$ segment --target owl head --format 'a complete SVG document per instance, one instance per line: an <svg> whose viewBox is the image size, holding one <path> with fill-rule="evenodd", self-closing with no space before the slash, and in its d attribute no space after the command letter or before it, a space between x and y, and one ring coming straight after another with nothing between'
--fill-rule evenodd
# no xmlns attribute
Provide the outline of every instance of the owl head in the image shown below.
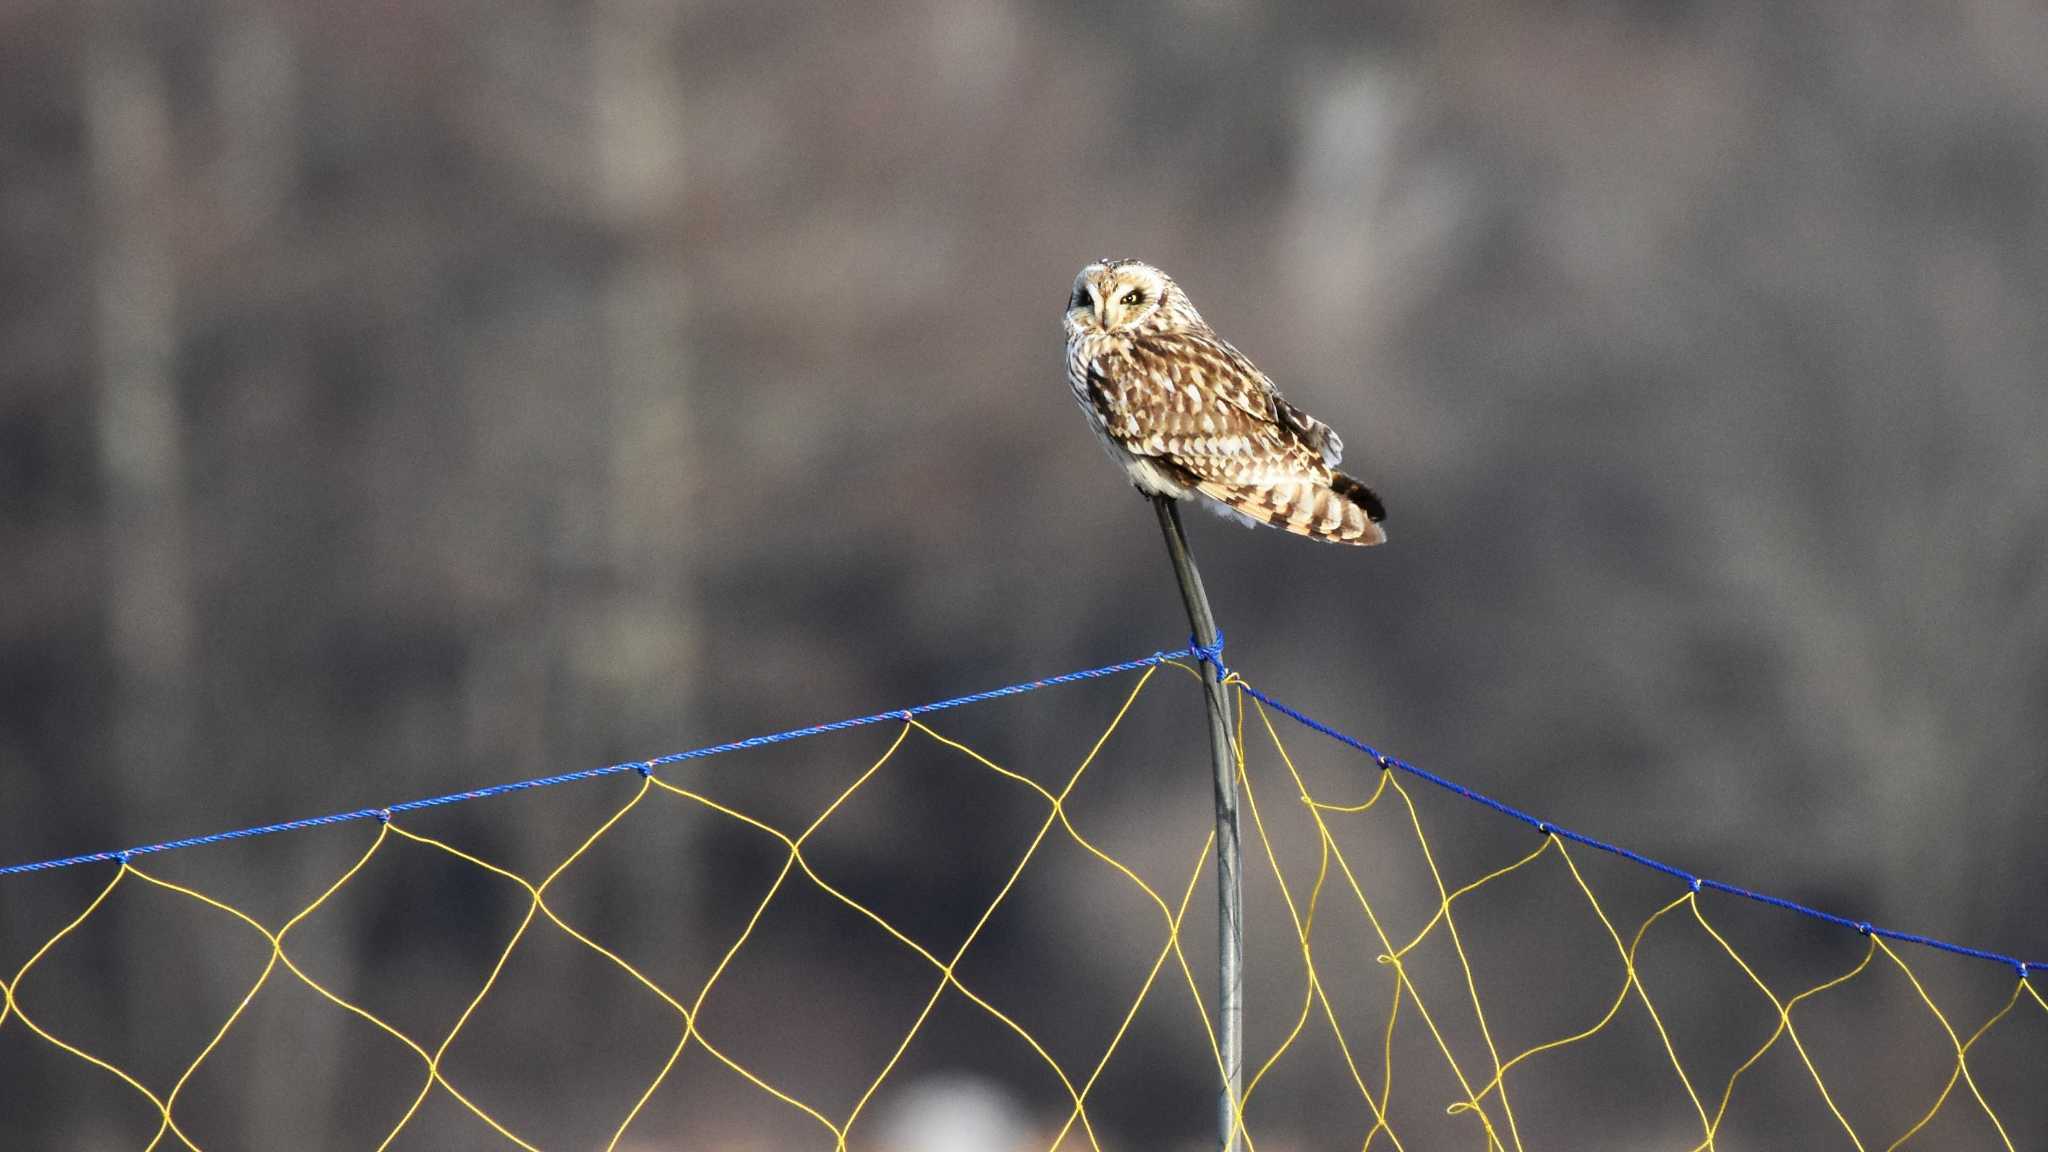
<svg viewBox="0 0 2048 1152"><path fill-rule="evenodd" d="M1085 266L1077 276L1068 300L1066 320L1071 329L1119 334L1137 334L1171 332L1203 326L1202 319L1182 289L1162 270L1134 259L1104 259Z"/></svg>

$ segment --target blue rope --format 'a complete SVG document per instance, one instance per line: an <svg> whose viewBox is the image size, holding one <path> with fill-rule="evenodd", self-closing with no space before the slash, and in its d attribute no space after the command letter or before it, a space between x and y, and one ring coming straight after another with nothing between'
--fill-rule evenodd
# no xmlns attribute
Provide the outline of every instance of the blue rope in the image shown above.
<svg viewBox="0 0 2048 1152"><path fill-rule="evenodd" d="M1931 937L1879 927L1868 922L1852 920L1789 900L1703 877L1620 846L1567 829L1506 804L1429 771L1384 754L1368 744L1316 720L1240 681L1244 692L1299 723L1370 756L1383 770L1396 769L1533 827L1540 834L1554 836L1623 858L1685 882L1694 893L1711 890L1776 907L1867 935L1923 946L1958 955L1997 962L2014 969L2023 981L2035 972L2048 973L2048 963L2023 961L2012 956L1943 941Z"/></svg>
<svg viewBox="0 0 2048 1152"><path fill-rule="evenodd" d="M656 767L891 721L906 721L912 717L1020 694L1059 685L1112 676L1180 659L1188 652L1158 652L1146 657L1002 687L926 704L673 753L643 761L633 761L402 802L381 808L367 808L185 838L120 850L105 851L0 867L0 876L52 870L85 864L126 860L136 856L369 819L387 821L392 814L415 811L504 794L632 772L648 775ZM1214 649L1220 653L1221 639Z"/></svg>
<svg viewBox="0 0 2048 1152"><path fill-rule="evenodd" d="M1224 638L1220 630L1214 645L1203 646L1192 636L1186 649L1020 683L925 704L633 761L397 803L385 808L368 808L180 839L116 851L106 851L0 867L0 876L45 871L92 863L126 861L135 856L369 819L387 821L395 814L630 772L649 776L656 767L823 734L889 722L1075 682L1108 677L1189 657L1215 666L1222 677L1230 674L1222 659ZM1239 680L1244 692L1301 724L1366 754L1384 770L1399 770L1548 834L1608 853L1685 882L1694 893L1711 890L1766 904L1860 933L2008 965L2025 981L2034 972L2048 972L2048 963L2023 961L2011 956L1855 921L1789 900L1699 876L1628 849L1564 828L1407 762L1385 755L1370 745L1298 711Z"/></svg>

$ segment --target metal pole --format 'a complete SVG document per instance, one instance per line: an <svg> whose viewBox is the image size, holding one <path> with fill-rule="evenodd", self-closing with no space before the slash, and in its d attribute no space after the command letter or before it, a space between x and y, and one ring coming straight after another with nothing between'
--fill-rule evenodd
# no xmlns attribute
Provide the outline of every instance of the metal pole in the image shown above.
<svg viewBox="0 0 2048 1152"><path fill-rule="evenodd" d="M1215 797L1219 950L1219 978L1217 1000L1220 1051L1225 1083L1219 1103L1219 1148L1224 1152L1237 1152L1239 1145L1238 1105L1242 1089L1243 925L1235 728L1217 661L1203 660L1200 669L1207 699ZM1217 644L1218 632L1195 562L1187 546L1176 500L1165 496L1152 497L1178 581L1196 644L1208 649Z"/></svg>

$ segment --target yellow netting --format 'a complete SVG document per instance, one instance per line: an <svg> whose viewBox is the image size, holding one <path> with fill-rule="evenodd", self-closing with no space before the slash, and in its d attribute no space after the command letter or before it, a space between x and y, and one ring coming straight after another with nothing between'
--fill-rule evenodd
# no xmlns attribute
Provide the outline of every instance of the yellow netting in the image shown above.
<svg viewBox="0 0 2048 1152"><path fill-rule="evenodd" d="M1213 836L1185 844L1186 882L1163 891L1074 826L1066 803L1160 668L1146 668L1087 754L1055 791L908 716L878 758L802 828L782 828L657 773L644 774L632 795L537 881L406 826L408 814L380 824L369 844L311 903L272 926L230 903L125 860L95 897L0 983L0 1027L25 1031L132 1089L160 1118L147 1148L202 1147L179 1123L180 1095L268 986L289 979L402 1044L418 1062L419 1084L377 1147L399 1142L433 1094L440 1091L511 1146L534 1151L536 1142L465 1093L444 1067L444 1057L497 985L508 961L534 931L556 931L624 973L673 1012L676 1040L604 1144L616 1150L694 1046L778 1104L807 1118L837 1150L860 1144L855 1128L944 998L957 995L993 1026L1020 1039L1060 1084L1065 1116L1043 1147L1103 1149L1109 1141L1091 1115L1091 1097L1148 1000L1177 997L1200 1020L1220 1084L1221 1063L1204 1000L1213 983L1182 950L1182 927L1208 864ZM1258 1149L1260 1096L1308 1035L1325 1032L1356 1095L1357 1130L1330 1134L1331 1146L1404 1149L1402 1109L1423 1107L1469 1124L1470 1146L1492 1150L1583 1147L1598 1143L1581 1132L1525 1132L1512 1091L1562 1050L1588 1042L1639 1010L1662 1049L1628 1092L1678 1089L1694 1119L1693 1151L1715 1149L1747 1073L1782 1043L1790 1045L1815 1092L1854 1149L1897 1149L1921 1134L1945 1108L1981 1112L1988 1146L2017 1151L1997 1108L1972 1073L1971 1052L2017 1010L2042 1024L2048 1013L2041 991L2022 978L1989 1017L1962 1033L1900 952L1875 935L1852 968L1789 995L1771 987L1687 890L1628 929L1616 924L1567 842L1550 834L1520 859L1454 888L1447 886L1415 800L1397 772L1375 770L1364 798L1341 803L1317 796L1263 705L1237 692L1247 875L1263 869L1278 891L1298 950L1299 1003L1285 1009L1254 1002L1251 1011L1291 1022L1271 1050L1251 1053L1239 1120L1247 1148ZM803 884L852 909L929 969L930 990L913 1022L849 1109L828 1112L732 1056L697 1023L777 897ZM1036 832L962 943L942 955L821 876L804 849L821 827L884 771L910 741L930 741L1025 791L1043 811ZM40 1018L34 985L51 951L95 917L118 890L143 885L223 912L266 941L270 957L244 995L173 1080L154 1084L63 1036L63 1025ZM304 971L288 947L293 931L398 842L411 843L516 884L528 894L525 915L452 1027L440 1035L410 1035ZM548 900L551 886L628 819L658 819L661 803L690 804L779 844L780 871L700 987L668 988L567 920ZM1128 931L1153 933L1152 960L1104 1047L1091 1059L1063 1063L1015 1017L960 977L961 962L1050 838L1064 837L1107 867L1104 878L1139 892L1157 917ZM1548 872L1561 900L1585 903L1611 943L1613 991L1605 1011L1582 1028L1516 1052L1501 1048L1459 926L1459 906L1508 877ZM1839 1103L1797 1022L1801 1007L1887 968L1903 976L1952 1049L1952 1071L1915 1122L1897 1133L1859 1130ZM1647 937L1666 924L1690 924L1694 944L1738 968L1776 1028L1725 1081L1710 1086L1686 1066L1637 963ZM1434 914L1406 939L1396 939L1346 827L1388 802L1390 793L1433 887ZM1313 874L1283 864L1274 804L1299 807L1315 837ZM1396 1036L1416 1027L1454 1094L1422 1097L1430 1080L1397 1068ZM1378 953L1319 954L1315 939L1336 917L1358 917ZM1452 994L1425 993L1417 966L1426 946L1453 963ZM1384 1019L1360 1019L1358 990L1376 988ZM1270 767L1246 772L1245 741L1271 749Z"/></svg>

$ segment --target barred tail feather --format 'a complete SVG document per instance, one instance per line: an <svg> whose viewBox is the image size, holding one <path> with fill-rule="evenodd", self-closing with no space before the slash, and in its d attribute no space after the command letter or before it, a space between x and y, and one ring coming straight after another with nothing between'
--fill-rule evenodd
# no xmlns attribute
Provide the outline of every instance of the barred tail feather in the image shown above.
<svg viewBox="0 0 2048 1152"><path fill-rule="evenodd" d="M1337 495L1360 509L1370 522L1377 524L1385 519L1385 508L1377 494L1370 488L1354 478L1340 472L1333 472L1330 487Z"/></svg>
<svg viewBox="0 0 2048 1152"><path fill-rule="evenodd" d="M1343 474L1335 472L1327 485L1313 480L1291 480L1257 484L1235 484L1219 481L1203 481L1197 486L1201 494L1242 517L1311 538L1362 546L1384 543L1386 535L1379 522L1385 515L1383 503L1367 486Z"/></svg>

